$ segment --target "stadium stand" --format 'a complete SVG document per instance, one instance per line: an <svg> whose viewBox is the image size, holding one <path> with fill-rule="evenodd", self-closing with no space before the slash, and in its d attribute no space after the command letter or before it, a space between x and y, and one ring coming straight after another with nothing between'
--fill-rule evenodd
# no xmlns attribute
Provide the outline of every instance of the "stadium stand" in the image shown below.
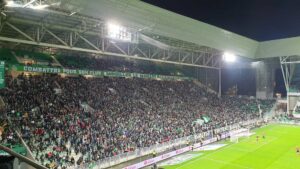
<svg viewBox="0 0 300 169"><path fill-rule="evenodd" d="M47 54L41 53L37 53L28 51L20 50L15 50L17 51L12 51L17 55L15 56L25 58L32 59L37 61L46 62L51 62L54 60Z"/></svg>
<svg viewBox="0 0 300 169"><path fill-rule="evenodd" d="M1 61L5 61L6 62L6 66L19 65L35 65L54 66L60 66L60 64L52 58L50 54L36 52L32 52L23 50L16 50L1 48L0 51L0 57Z"/></svg>
<svg viewBox="0 0 300 169"><path fill-rule="evenodd" d="M103 58L99 58L83 56L69 56L57 55L56 57L57 59L64 67L69 68L76 69L103 70L113 71L128 72L146 73L149 74L172 75L183 75L183 70L173 65L167 64L156 64L152 62L146 61L141 61L137 62L137 61L128 60L117 58L106 58L104 55Z"/></svg>
<svg viewBox="0 0 300 169"><path fill-rule="evenodd" d="M7 88L0 90L1 95L7 105L7 115L14 125L19 127L23 137L33 152L35 158L42 164L52 168L59 166L60 168L95 161L120 154L167 141L239 122L259 117L258 104L265 113L270 110L274 102L273 100L263 100L226 96L219 98L214 94L207 92L202 88L190 81L165 81L136 78L101 78L65 77L45 74L38 76L29 76L21 75L16 78L10 76L6 77ZM13 144L9 138L16 137L4 135L3 141L8 144ZM207 123L200 125L194 123L198 119L202 119ZM83 105L88 105L90 109L85 109Z"/></svg>
<svg viewBox="0 0 300 169"><path fill-rule="evenodd" d="M15 58L11 52L11 50L2 48L0 50L0 59L5 61L9 64L17 64L18 62L16 58Z"/></svg>

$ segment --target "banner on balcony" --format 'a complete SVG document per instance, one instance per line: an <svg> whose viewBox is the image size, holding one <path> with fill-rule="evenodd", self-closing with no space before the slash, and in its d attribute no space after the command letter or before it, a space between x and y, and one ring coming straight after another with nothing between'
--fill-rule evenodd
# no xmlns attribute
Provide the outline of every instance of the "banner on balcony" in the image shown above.
<svg viewBox="0 0 300 169"><path fill-rule="evenodd" d="M63 74L72 75L88 75L96 77L105 77L103 76L110 77L121 77L134 78L132 77L141 78L159 79L164 80L191 80L193 79L189 77L173 76L162 75L152 74L144 74L138 73L124 72L104 71L87 70L77 69L71 69L56 67L35 66L34 66L15 65L11 68L16 71L28 72L43 73Z"/></svg>

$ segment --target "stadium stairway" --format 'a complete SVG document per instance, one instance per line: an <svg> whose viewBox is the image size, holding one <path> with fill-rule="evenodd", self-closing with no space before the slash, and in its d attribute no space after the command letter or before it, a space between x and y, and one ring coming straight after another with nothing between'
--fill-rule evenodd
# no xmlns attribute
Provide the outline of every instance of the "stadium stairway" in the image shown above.
<svg viewBox="0 0 300 169"><path fill-rule="evenodd" d="M61 89L61 87L57 81L54 82L58 89Z"/></svg>
<svg viewBox="0 0 300 169"><path fill-rule="evenodd" d="M10 125L16 134L17 134L18 138L23 146L25 147L26 151L26 157L34 161L36 161L34 157L32 152L29 147L23 139L20 133L18 131L20 130L15 126L14 126L10 120L11 119L7 119ZM34 167L22 161L21 161L17 158L16 157L13 161L13 168L16 169L35 169Z"/></svg>
<svg viewBox="0 0 300 169"><path fill-rule="evenodd" d="M49 54L39 53L32 53L32 55L28 56L28 52L20 51L10 51L11 53L16 59L19 64L26 64L26 60L28 61L33 61L31 60L38 61L34 64L41 65L47 66L51 61L51 65L57 67L62 67L62 66L58 60L56 58Z"/></svg>
<svg viewBox="0 0 300 169"><path fill-rule="evenodd" d="M12 54L16 59L18 63L21 63L21 61L19 57L17 57L16 53L13 51L11 51Z"/></svg>
<svg viewBox="0 0 300 169"><path fill-rule="evenodd" d="M280 104L277 99L276 101L272 107L270 111L265 113L264 116L265 119L271 119L276 116L276 112L277 106Z"/></svg>
<svg viewBox="0 0 300 169"><path fill-rule="evenodd" d="M86 103L81 103L80 106L85 110L83 111L91 112L95 112L95 109L91 107L91 106Z"/></svg>
<svg viewBox="0 0 300 169"><path fill-rule="evenodd" d="M216 91L209 87L203 84L199 81L197 80L193 80L194 84L195 84L200 87L203 88L207 89L208 92L212 93L217 95L218 93Z"/></svg>
<svg viewBox="0 0 300 169"><path fill-rule="evenodd" d="M10 64L18 64L18 62L16 58L13 54L9 49L5 49L3 48L1 49L0 50L0 59L6 62L7 65L7 63Z"/></svg>
<svg viewBox="0 0 300 169"><path fill-rule="evenodd" d="M53 60L56 65L56 66L63 67L61 63L56 59L57 58L52 55L49 56L53 59Z"/></svg>

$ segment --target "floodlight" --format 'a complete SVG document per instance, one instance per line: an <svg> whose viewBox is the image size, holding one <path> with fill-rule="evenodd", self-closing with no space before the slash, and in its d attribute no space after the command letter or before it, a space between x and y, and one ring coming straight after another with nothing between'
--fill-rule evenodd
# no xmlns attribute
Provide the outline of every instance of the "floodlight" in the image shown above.
<svg viewBox="0 0 300 169"><path fill-rule="evenodd" d="M117 38L119 33L120 33L121 30L121 26L117 24L113 23L108 23L108 32L109 36L113 38Z"/></svg>
<svg viewBox="0 0 300 169"><path fill-rule="evenodd" d="M231 63L236 61L236 55L232 53L228 52L225 52L223 55L223 60L226 62L231 62Z"/></svg>
<svg viewBox="0 0 300 169"><path fill-rule="evenodd" d="M12 0L7 0L6 2L6 6L9 7L16 7L29 8L37 10L42 10L50 6L51 5L44 4L43 6L42 4L38 5L33 5L33 3L37 0L32 0L29 2L23 5L18 2L16 2Z"/></svg>
<svg viewBox="0 0 300 169"><path fill-rule="evenodd" d="M125 27L118 24L114 22L108 22L107 27L107 34L108 38L116 40L127 41L131 41L132 35L130 31Z"/></svg>
<svg viewBox="0 0 300 169"><path fill-rule="evenodd" d="M13 1L14 0L8 0L10 1L6 1L6 6L9 7L16 7L20 6Z"/></svg>

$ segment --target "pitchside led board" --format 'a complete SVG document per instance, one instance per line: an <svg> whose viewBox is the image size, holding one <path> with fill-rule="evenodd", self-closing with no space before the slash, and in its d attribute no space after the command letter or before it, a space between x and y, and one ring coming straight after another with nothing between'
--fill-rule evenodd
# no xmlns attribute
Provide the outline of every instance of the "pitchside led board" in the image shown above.
<svg viewBox="0 0 300 169"><path fill-rule="evenodd" d="M0 89L5 87L5 62L4 61L0 61Z"/></svg>

